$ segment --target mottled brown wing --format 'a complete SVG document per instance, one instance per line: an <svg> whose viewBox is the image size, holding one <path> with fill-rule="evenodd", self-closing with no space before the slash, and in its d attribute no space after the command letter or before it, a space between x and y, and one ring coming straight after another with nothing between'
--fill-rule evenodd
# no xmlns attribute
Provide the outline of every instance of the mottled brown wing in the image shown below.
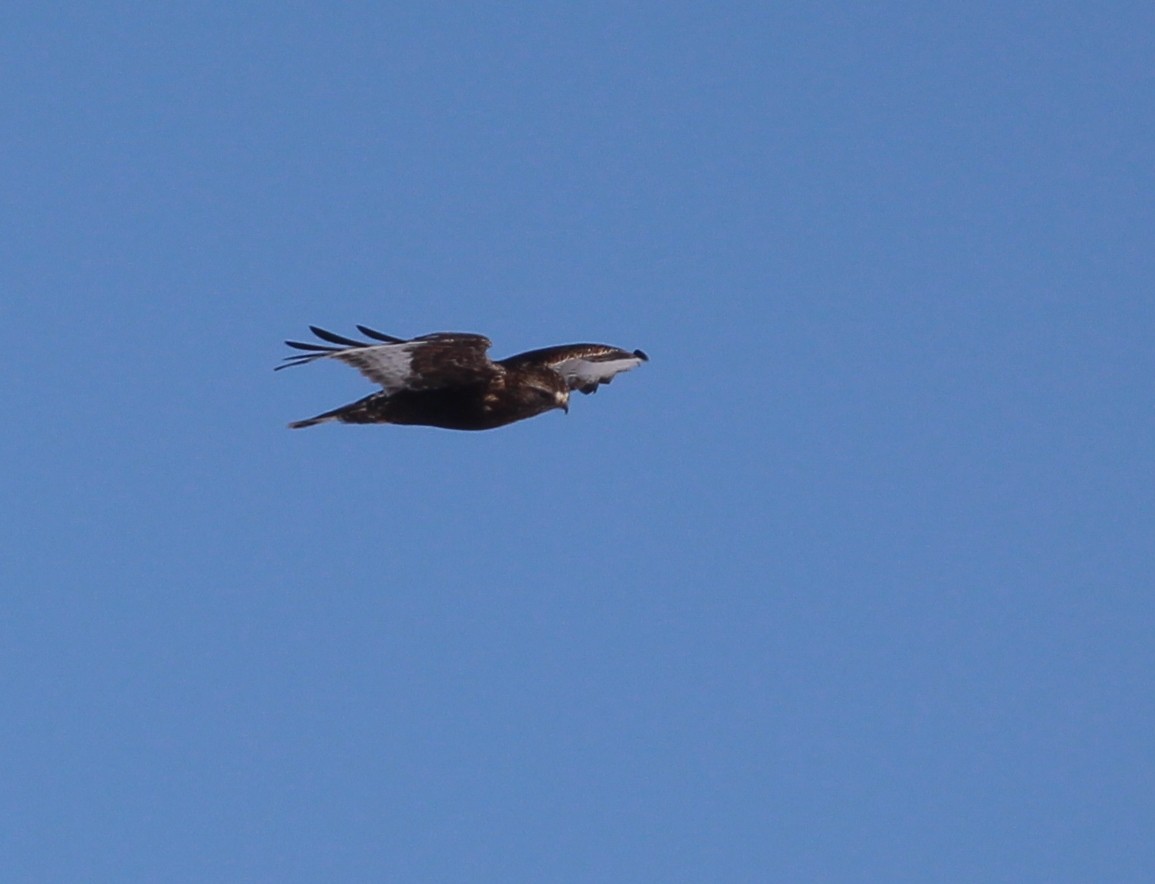
<svg viewBox="0 0 1155 884"><path fill-rule="evenodd" d="M633 369L649 358L640 350L629 351L608 345L586 343L563 345L530 351L502 360L498 364L507 368L519 367L532 364L551 368L563 376L571 390L575 389L587 394L595 392L600 384L609 384L617 374Z"/></svg>
<svg viewBox="0 0 1155 884"><path fill-rule="evenodd" d="M492 342L484 336L464 333L434 333L414 339L410 368L412 375L411 389L432 389L485 382L502 370L488 358L487 352Z"/></svg>
<svg viewBox="0 0 1155 884"><path fill-rule="evenodd" d="M279 368L305 364L324 358L336 359L354 367L363 375L381 386L388 394L404 390L424 390L482 383L501 370L486 356L491 343L485 336L465 333L435 333L408 340L393 337L359 325L361 332L378 343L353 340L311 325L315 335L328 345L287 341L288 346L308 352L287 357Z"/></svg>

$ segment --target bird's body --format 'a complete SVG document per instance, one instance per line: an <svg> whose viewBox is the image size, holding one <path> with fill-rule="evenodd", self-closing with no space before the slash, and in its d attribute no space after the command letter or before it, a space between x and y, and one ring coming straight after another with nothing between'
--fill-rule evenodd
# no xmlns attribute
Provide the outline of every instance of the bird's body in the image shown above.
<svg viewBox="0 0 1155 884"><path fill-rule="evenodd" d="M331 421L360 424L379 423L422 425L459 430L482 430L496 428L558 408L568 411L570 389L591 393L619 372L629 370L647 359L645 353L597 344L566 345L530 351L493 363L486 354L491 342L483 336L463 333L436 333L405 341L358 325L358 329L374 342L355 341L312 326L311 330L327 345L286 341L290 346L307 352L287 357L281 368L331 357L356 367L365 376L382 386L382 390L343 407L288 425L296 429Z"/></svg>

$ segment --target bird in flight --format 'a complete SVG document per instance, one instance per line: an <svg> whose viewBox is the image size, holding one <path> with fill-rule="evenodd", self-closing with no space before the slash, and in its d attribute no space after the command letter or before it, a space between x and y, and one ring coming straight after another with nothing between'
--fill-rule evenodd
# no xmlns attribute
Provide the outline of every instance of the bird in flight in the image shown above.
<svg viewBox="0 0 1155 884"><path fill-rule="evenodd" d="M383 423L431 426L459 430L486 430L510 424L557 408L567 412L571 389L590 395L600 386L649 359L641 350L629 351L602 344L570 344L529 351L494 362L486 354L492 342L478 334L440 332L405 340L359 325L358 330L370 341L358 341L310 325L310 330L325 344L285 341L288 346L304 352L289 355L277 369L306 364L323 359L334 359L349 365L382 388L360 400L289 425L294 430L331 421L356 424Z"/></svg>

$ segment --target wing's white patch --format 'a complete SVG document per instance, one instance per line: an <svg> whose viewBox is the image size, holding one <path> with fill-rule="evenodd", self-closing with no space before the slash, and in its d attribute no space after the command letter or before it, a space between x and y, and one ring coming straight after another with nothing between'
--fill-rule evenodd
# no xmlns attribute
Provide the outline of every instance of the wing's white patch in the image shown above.
<svg viewBox="0 0 1155 884"><path fill-rule="evenodd" d="M406 387L412 375L411 367L413 352L421 343L407 342L400 344L391 344L342 350L327 355L354 367L365 377L378 384L388 393L393 393Z"/></svg>
<svg viewBox="0 0 1155 884"><path fill-rule="evenodd" d="M625 357L612 358L601 360L589 357L565 359L553 368L565 377L572 387L580 388L592 384L607 383L619 373L633 369L643 362L642 358L632 355Z"/></svg>

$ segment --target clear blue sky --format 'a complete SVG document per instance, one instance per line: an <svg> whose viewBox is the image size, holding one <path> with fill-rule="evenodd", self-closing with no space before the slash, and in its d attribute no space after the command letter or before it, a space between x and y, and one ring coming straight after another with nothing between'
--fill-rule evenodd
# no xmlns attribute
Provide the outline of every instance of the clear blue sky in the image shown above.
<svg viewBox="0 0 1155 884"><path fill-rule="evenodd" d="M1155 881L1155 163L1155 13L1149 3L347 3L14 3L0 13L3 385L0 875L5 881ZM361 322L404 337L442 329L486 333L498 354L584 339L646 349L653 361L572 408L481 435L420 428L327 426L293 433L284 424L370 392L357 373L330 363L273 374L286 339L313 323L347 332Z"/></svg>

